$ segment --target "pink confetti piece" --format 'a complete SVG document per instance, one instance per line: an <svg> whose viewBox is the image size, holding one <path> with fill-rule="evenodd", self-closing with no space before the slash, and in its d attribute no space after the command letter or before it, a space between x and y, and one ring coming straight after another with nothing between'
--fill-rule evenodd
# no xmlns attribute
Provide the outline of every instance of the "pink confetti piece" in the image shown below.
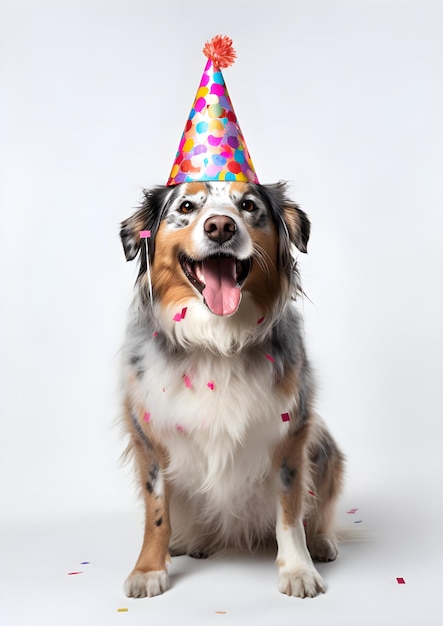
<svg viewBox="0 0 443 626"><path fill-rule="evenodd" d="M151 420L151 416L150 412L145 412L143 416L143 421L149 423Z"/></svg>
<svg viewBox="0 0 443 626"><path fill-rule="evenodd" d="M151 231L149 230L143 230L141 231L140 232L140 238L146 239L151 237Z"/></svg>
<svg viewBox="0 0 443 626"><path fill-rule="evenodd" d="M164 386L162 389L163 393L167 392L166 391L166 389Z"/></svg>
<svg viewBox="0 0 443 626"><path fill-rule="evenodd" d="M403 577L397 577L396 579L398 584L406 584L405 581Z"/></svg>
<svg viewBox="0 0 443 626"><path fill-rule="evenodd" d="M212 383L211 381L207 383L207 387L211 390L214 390L215 386L213 382Z"/></svg>
<svg viewBox="0 0 443 626"><path fill-rule="evenodd" d="M187 388L192 388L192 385L191 380L188 375L185 374L183 377L185 384Z"/></svg>
<svg viewBox="0 0 443 626"><path fill-rule="evenodd" d="M176 313L173 318L173 321L179 322L183 319L185 318L187 311L187 307L183 307L185 308L182 308L181 312Z"/></svg>
<svg viewBox="0 0 443 626"><path fill-rule="evenodd" d="M176 430L180 432L185 432L185 430L183 426L177 424L176 426Z"/></svg>
<svg viewBox="0 0 443 626"><path fill-rule="evenodd" d="M308 494L312 495L310 496L315 496L315 493L313 491L309 490L308 489Z"/></svg>
<svg viewBox="0 0 443 626"><path fill-rule="evenodd" d="M158 336L158 332L156 331L154 331L152 335L153 337L157 337Z"/></svg>
<svg viewBox="0 0 443 626"><path fill-rule="evenodd" d="M263 322L265 318L264 316L262 317L261 317L257 320L257 324L259 324L263 323Z"/></svg>
<svg viewBox="0 0 443 626"><path fill-rule="evenodd" d="M68 573L69 576L81 574L84 572L78 571L74 571L72 572L68 572Z"/></svg>
<svg viewBox="0 0 443 626"><path fill-rule="evenodd" d="M271 355L267 354L265 354L265 356L269 361L274 362L275 362L275 360Z"/></svg>
<svg viewBox="0 0 443 626"><path fill-rule="evenodd" d="M349 510L346 512L349 514L355 514L358 510L358 508L354 508Z"/></svg>
<svg viewBox="0 0 443 626"><path fill-rule="evenodd" d="M287 422L290 421L290 417L289 413L282 413L281 416L283 422Z"/></svg>

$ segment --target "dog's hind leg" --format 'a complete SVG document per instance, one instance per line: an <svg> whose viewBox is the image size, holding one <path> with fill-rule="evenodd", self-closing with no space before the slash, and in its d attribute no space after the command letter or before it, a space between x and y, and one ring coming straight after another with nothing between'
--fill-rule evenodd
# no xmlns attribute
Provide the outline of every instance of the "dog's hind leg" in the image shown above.
<svg viewBox="0 0 443 626"><path fill-rule="evenodd" d="M343 475L344 458L334 441L326 429L322 427L317 440L310 451L310 459L314 490L311 502L312 506L306 521L306 530L308 547L313 559L319 561L331 561L335 559L338 553L338 547L334 532L334 517L336 502L341 490Z"/></svg>
<svg viewBox="0 0 443 626"><path fill-rule="evenodd" d="M126 595L130 597L151 597L161 594L169 588L169 577L167 571L167 565L170 557L168 548L171 533L168 500L168 486L162 475L165 455L152 441L138 420L137 416L132 412L127 416L131 437L131 449L134 454L138 475L142 490L145 507L145 526L143 543L139 557L133 570L127 579L124 586Z"/></svg>

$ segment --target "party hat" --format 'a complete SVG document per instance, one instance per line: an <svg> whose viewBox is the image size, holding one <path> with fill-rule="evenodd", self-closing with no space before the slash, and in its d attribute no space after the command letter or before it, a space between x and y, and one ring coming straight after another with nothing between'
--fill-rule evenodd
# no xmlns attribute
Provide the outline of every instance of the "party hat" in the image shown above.
<svg viewBox="0 0 443 626"><path fill-rule="evenodd" d="M221 70L232 65L236 57L230 37L216 35L210 42L206 42L203 52L208 59L202 77L192 108L182 135L176 156L167 184L173 185L185 182L200 181L244 181L259 182L242 133L235 114Z"/></svg>

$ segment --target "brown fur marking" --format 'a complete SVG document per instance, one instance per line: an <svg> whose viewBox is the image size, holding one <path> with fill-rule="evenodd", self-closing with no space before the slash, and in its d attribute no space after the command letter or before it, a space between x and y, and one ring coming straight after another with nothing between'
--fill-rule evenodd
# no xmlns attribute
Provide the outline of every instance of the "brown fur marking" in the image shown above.
<svg viewBox="0 0 443 626"><path fill-rule="evenodd" d="M156 252L152 268L153 288L157 296L165 306L171 305L178 306L183 302L193 297L198 297L183 272L178 259L178 255L182 251L192 257L193 255L191 233L192 235L192 227L188 227L175 231L167 230L167 224L163 221L159 229L156 239Z"/></svg>
<svg viewBox="0 0 443 626"><path fill-rule="evenodd" d="M277 267L277 256L278 244L276 228L274 224L271 224L272 233L255 230L251 228L249 232L254 244L254 248L260 252L260 256L264 257L260 262L254 257L251 272L245 283L243 290L250 293L257 307L266 313L272 311L275 302L281 292L281 278L279 275ZM262 261L265 265L265 269L262 268Z"/></svg>

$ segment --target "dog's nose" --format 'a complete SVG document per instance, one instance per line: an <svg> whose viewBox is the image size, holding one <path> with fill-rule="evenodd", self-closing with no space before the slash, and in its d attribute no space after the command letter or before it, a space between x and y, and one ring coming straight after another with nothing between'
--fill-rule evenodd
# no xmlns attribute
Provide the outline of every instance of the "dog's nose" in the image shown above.
<svg viewBox="0 0 443 626"><path fill-rule="evenodd" d="M236 232L237 228L235 221L230 217L223 215L216 215L207 219L204 224L204 230L209 239L220 244L220 245L230 240Z"/></svg>

